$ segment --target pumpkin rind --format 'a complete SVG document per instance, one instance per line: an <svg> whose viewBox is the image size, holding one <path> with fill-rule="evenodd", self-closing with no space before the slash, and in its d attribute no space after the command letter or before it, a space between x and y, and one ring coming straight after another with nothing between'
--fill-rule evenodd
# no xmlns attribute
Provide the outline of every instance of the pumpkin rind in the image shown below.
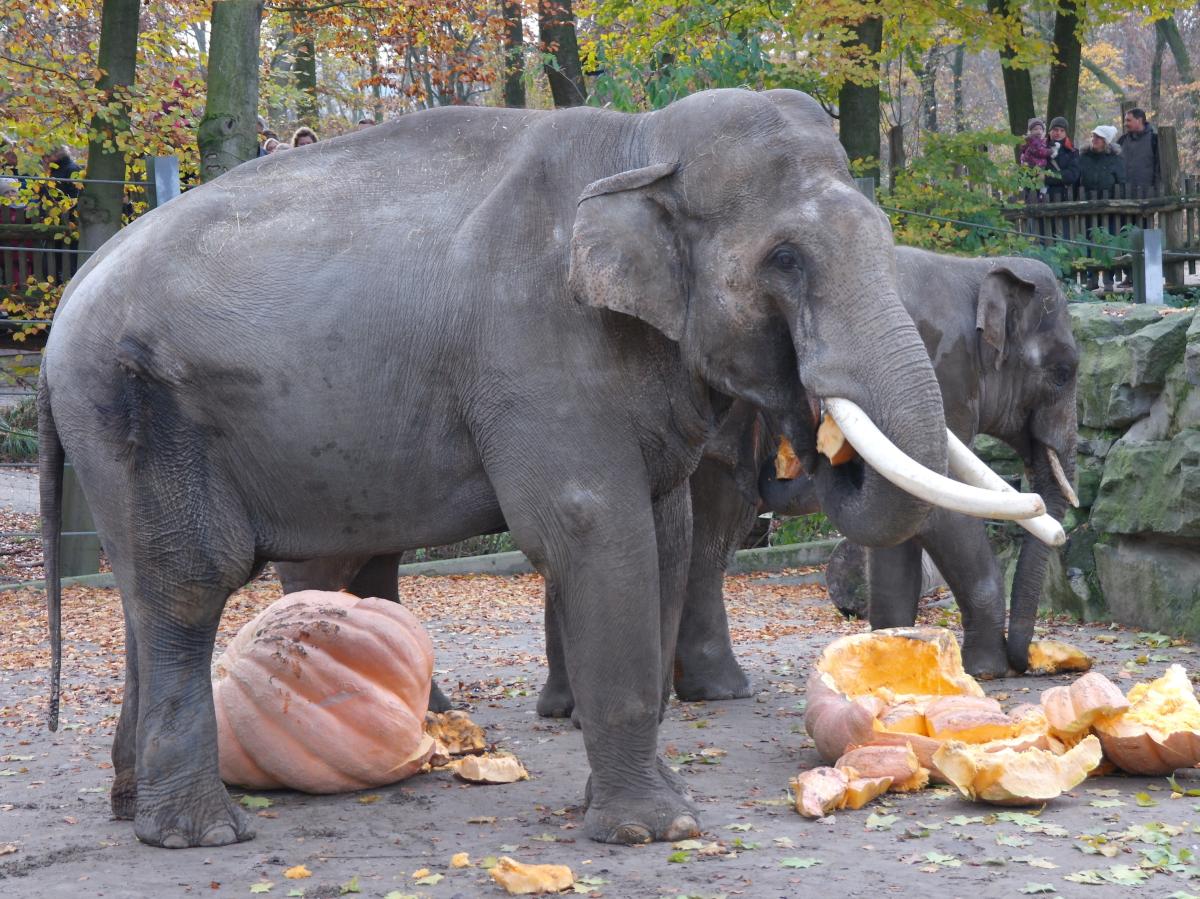
<svg viewBox="0 0 1200 899"><path fill-rule="evenodd" d="M352 791L399 781L419 770L434 749L434 740L423 732L433 665L433 645L415 617L396 602L321 591L303 591L278 600L244 626L214 665L214 689L221 777L225 782L258 789L289 788L315 793Z"/></svg>
<svg viewBox="0 0 1200 899"><path fill-rule="evenodd" d="M1084 675L1068 686L1060 686L1049 688L1042 693L1041 702L1052 733L1067 739L1084 735L1097 718L1109 716L1128 708L1129 703L1118 687L1102 674L1093 671Z"/></svg>
<svg viewBox="0 0 1200 899"><path fill-rule="evenodd" d="M1009 748L996 749L954 741L947 742L935 755L935 763L966 798L1001 805L1028 805L1049 801L1081 783L1102 759L1101 746L1096 737L1089 735L1063 755L1035 748L1016 750Z"/></svg>
<svg viewBox="0 0 1200 899"><path fill-rule="evenodd" d="M1094 728L1103 746L1105 754L1116 766L1127 773L1154 776L1168 775L1178 768L1194 767L1200 763L1200 706L1185 670L1179 665L1171 665L1163 676L1154 681L1135 685L1129 692L1130 709L1096 720Z"/></svg>

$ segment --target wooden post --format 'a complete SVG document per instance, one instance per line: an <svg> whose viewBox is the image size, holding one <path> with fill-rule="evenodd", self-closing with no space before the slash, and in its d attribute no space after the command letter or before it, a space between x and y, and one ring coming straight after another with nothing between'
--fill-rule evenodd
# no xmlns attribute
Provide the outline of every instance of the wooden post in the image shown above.
<svg viewBox="0 0 1200 899"><path fill-rule="evenodd" d="M95 534L82 535L78 532L95 532L95 526L82 491L72 466L68 463L65 467L63 475L62 520L62 532L71 536L62 536L60 547L60 575L66 577L98 573L100 544Z"/></svg>
<svg viewBox="0 0 1200 899"><path fill-rule="evenodd" d="M1177 134L1175 126L1163 126L1157 129L1161 186L1163 195L1178 196L1182 195L1182 179L1180 169ZM1165 250L1182 250L1186 248L1187 238L1186 210L1165 213L1161 216ZM1185 264L1181 261L1165 262L1164 271L1167 285L1173 287L1183 287L1185 277Z"/></svg>

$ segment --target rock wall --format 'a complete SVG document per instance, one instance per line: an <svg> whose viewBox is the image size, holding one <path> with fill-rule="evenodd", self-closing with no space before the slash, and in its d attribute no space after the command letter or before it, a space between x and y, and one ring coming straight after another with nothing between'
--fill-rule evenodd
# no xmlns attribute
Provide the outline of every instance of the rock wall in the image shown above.
<svg viewBox="0 0 1200 899"><path fill-rule="evenodd" d="M1200 637L1200 316L1191 310L1119 304L1078 303L1070 309L1081 357L1078 384L1079 447L1077 485L1081 507L1067 514L1068 543L1048 572L1044 604L1055 610L1071 612L1086 620L1112 620L1142 629ZM987 446L994 465L1006 475L1013 464L997 446Z"/></svg>

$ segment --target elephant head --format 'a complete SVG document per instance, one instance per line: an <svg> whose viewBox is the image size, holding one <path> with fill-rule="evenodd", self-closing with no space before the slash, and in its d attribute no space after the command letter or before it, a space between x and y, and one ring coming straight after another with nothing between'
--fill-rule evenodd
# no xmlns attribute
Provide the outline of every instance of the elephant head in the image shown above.
<svg viewBox="0 0 1200 899"><path fill-rule="evenodd" d="M745 400L766 411L792 415L813 424L795 446L833 523L852 540L868 545L891 545L916 533L929 506L898 488L861 458L835 467L816 452L814 414L820 401L839 399L855 403L894 447L924 468L945 472L947 448L940 393L928 355L898 295L895 255L889 223L883 213L853 187L845 155L820 105L795 91L752 92L729 90L700 93L639 119L628 141L640 150L646 164L592 183L581 195L572 237L569 283L580 302L643 320L675 343L688 370L720 394Z"/></svg>
<svg viewBox="0 0 1200 899"><path fill-rule="evenodd" d="M1048 514L1060 521L1068 504L1078 505L1072 485L1075 476L1076 422L1076 373L1078 358L1065 298L1050 269L1032 260L1010 259L996 264L980 283L976 315L980 374L979 393L979 430L1001 438L1020 454L1033 489L1045 498ZM1029 647L1041 593L1049 547L1037 539L1024 539L1012 588L1007 644L1010 666L1020 673L1027 668Z"/></svg>

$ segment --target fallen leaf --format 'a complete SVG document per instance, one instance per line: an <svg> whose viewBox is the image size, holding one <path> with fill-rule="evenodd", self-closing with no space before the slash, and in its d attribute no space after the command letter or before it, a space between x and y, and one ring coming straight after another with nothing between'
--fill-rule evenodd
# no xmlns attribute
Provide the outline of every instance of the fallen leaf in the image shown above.
<svg viewBox="0 0 1200 899"><path fill-rule="evenodd" d="M868 830L890 830L892 826L897 819L896 815L873 813L868 816L864 825Z"/></svg>
<svg viewBox="0 0 1200 899"><path fill-rule="evenodd" d="M672 844L672 849L689 851L701 849L704 845L702 841L694 839L686 839L688 840L679 841Z"/></svg>
<svg viewBox="0 0 1200 899"><path fill-rule="evenodd" d="M73 816L64 816L63 820L66 824L70 825L74 825L78 823L78 819Z"/></svg>
<svg viewBox="0 0 1200 899"><path fill-rule="evenodd" d="M304 889L294 888L289 890L287 894L284 894L288 897L304 897Z"/></svg>
<svg viewBox="0 0 1200 899"><path fill-rule="evenodd" d="M269 893L274 883L266 882L268 883L257 883L250 886L249 891L251 893Z"/></svg>
<svg viewBox="0 0 1200 899"><path fill-rule="evenodd" d="M1031 845L1032 841L1018 835L1006 835L1001 835L996 837L996 844L1001 845L1019 848Z"/></svg>
<svg viewBox="0 0 1200 899"><path fill-rule="evenodd" d="M677 851L668 855L667 860L670 863L675 863L677 864L689 862L691 859L691 854L687 851Z"/></svg>
<svg viewBox="0 0 1200 899"><path fill-rule="evenodd" d="M439 873L432 873L415 880L414 883L418 885L435 885L444 879L444 875Z"/></svg>
<svg viewBox="0 0 1200 899"><path fill-rule="evenodd" d="M450 864L451 868L462 868L471 866L469 855L467 852L460 852L455 854L451 857Z"/></svg>
<svg viewBox="0 0 1200 899"><path fill-rule="evenodd" d="M1126 805L1126 803L1118 799L1100 799L1091 801L1089 805L1096 808L1112 808Z"/></svg>
<svg viewBox="0 0 1200 899"><path fill-rule="evenodd" d="M820 859L807 857L803 858L799 857L789 857L781 860L780 865L785 868L800 869L806 869L822 863Z"/></svg>
<svg viewBox="0 0 1200 899"><path fill-rule="evenodd" d="M354 894L361 893L361 889L358 880L358 876L354 874L349 881L339 886L339 895Z"/></svg>
<svg viewBox="0 0 1200 899"><path fill-rule="evenodd" d="M246 808L253 810L269 808L274 803L270 798L245 795L241 797L240 802Z"/></svg>
<svg viewBox="0 0 1200 899"><path fill-rule="evenodd" d="M381 799L381 796L377 794L369 794L358 798L357 802L364 805L376 803Z"/></svg>
<svg viewBox="0 0 1200 899"><path fill-rule="evenodd" d="M494 824L497 820L496 816L475 816L467 819L467 823L472 824Z"/></svg>
<svg viewBox="0 0 1200 899"><path fill-rule="evenodd" d="M396 890L394 890L384 895L384 899L420 899L416 894L406 893L402 893Z"/></svg>
<svg viewBox="0 0 1200 899"><path fill-rule="evenodd" d="M289 868L284 871L285 878L292 879L302 879L311 877L312 873L305 865L301 864Z"/></svg>
<svg viewBox="0 0 1200 899"><path fill-rule="evenodd" d="M1048 859L1043 857L1025 856L1015 857L1013 861L1024 863L1032 867L1043 869L1056 869L1060 867Z"/></svg>
<svg viewBox="0 0 1200 899"><path fill-rule="evenodd" d="M1023 894L1040 894L1055 893L1056 889L1052 884L1044 883L1028 883L1018 891Z"/></svg>

